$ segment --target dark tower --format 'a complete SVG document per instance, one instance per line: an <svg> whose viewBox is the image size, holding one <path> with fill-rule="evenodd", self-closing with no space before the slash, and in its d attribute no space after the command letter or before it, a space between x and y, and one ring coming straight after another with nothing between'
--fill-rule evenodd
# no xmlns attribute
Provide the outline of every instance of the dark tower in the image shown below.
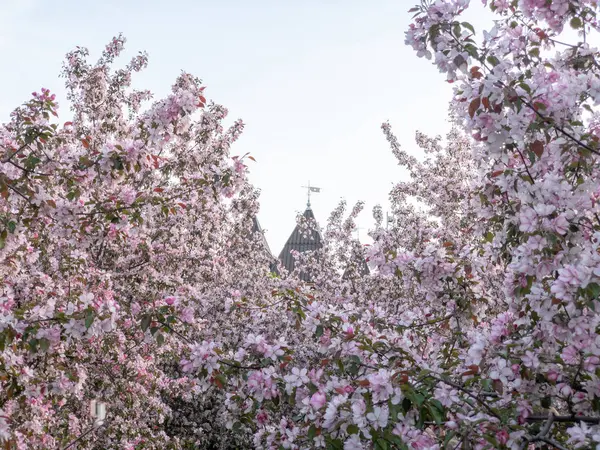
<svg viewBox="0 0 600 450"><path fill-rule="evenodd" d="M269 267L271 272L277 273L277 260L273 255L264 234L264 232L257 218L253 216L253 220L252 235L260 234L259 242L267 259L270 261Z"/></svg>
<svg viewBox="0 0 600 450"><path fill-rule="evenodd" d="M303 231L297 224L283 248L279 256L280 263L290 273L295 269L295 260L291 253L292 249L301 253L309 251L314 251L320 249L323 245L321 236L319 232L314 230ZM309 203L303 215L304 218L312 221L316 221L314 215ZM311 282L309 274L301 273L299 278L304 281Z"/></svg>

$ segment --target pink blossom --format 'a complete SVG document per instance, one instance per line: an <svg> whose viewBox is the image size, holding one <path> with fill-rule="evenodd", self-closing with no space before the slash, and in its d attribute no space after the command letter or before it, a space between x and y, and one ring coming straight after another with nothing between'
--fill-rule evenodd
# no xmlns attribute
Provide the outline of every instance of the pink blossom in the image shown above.
<svg viewBox="0 0 600 450"><path fill-rule="evenodd" d="M326 403L326 396L323 392L317 391L312 395L310 400L310 404L313 408L317 410L322 408Z"/></svg>

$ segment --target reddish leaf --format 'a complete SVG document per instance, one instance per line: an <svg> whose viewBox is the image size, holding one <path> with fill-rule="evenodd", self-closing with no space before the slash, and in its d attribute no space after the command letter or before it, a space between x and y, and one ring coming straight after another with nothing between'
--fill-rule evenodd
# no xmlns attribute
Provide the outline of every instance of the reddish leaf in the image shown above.
<svg viewBox="0 0 600 450"><path fill-rule="evenodd" d="M471 365L467 368L473 371L476 373L478 373L480 369L478 365L474 364Z"/></svg>
<svg viewBox="0 0 600 450"><path fill-rule="evenodd" d="M397 378L399 383L404 384L408 382L408 376L406 372L404 371L402 371L395 374L394 374L393 378Z"/></svg>
<svg viewBox="0 0 600 450"><path fill-rule="evenodd" d="M494 380L492 385L495 391L502 395L503 392L503 385L501 381L499 380Z"/></svg>
<svg viewBox="0 0 600 450"><path fill-rule="evenodd" d="M248 158L255 162L256 162L255 158L251 156L248 156Z"/></svg>
<svg viewBox="0 0 600 450"><path fill-rule="evenodd" d="M504 170L500 170L492 172L491 176L492 178L497 177L503 174L504 172Z"/></svg>
<svg viewBox="0 0 600 450"><path fill-rule="evenodd" d="M57 207L55 201L51 199L47 200L46 199L46 203L54 208L56 208Z"/></svg>
<svg viewBox="0 0 600 450"><path fill-rule="evenodd" d="M490 102L488 97L483 97L482 99L482 103L484 107L488 110L492 109L491 108Z"/></svg>
<svg viewBox="0 0 600 450"><path fill-rule="evenodd" d="M483 75L479 70L480 68L476 66L475 66L470 69L471 75L473 78L478 79L482 78L483 76Z"/></svg>
<svg viewBox="0 0 600 450"><path fill-rule="evenodd" d="M155 188L154 187L153 191L159 193L163 192L163 189L161 188L157 188L159 187Z"/></svg>
<svg viewBox="0 0 600 450"><path fill-rule="evenodd" d="M81 141L83 145L86 149L89 148L89 142L85 139L81 139Z"/></svg>
<svg viewBox="0 0 600 450"><path fill-rule="evenodd" d="M538 140L537 140L531 144L531 149L540 159L544 151L544 146L542 142Z"/></svg>
<svg viewBox="0 0 600 450"><path fill-rule="evenodd" d="M63 126L65 127L70 126L74 125L73 124L72 122L68 121L69 122L65 122Z"/></svg>
<svg viewBox="0 0 600 450"><path fill-rule="evenodd" d="M476 111L478 110L481 103L481 100L478 96L476 99L472 100L469 106L468 111L471 118L473 118L475 114Z"/></svg>
<svg viewBox="0 0 600 450"><path fill-rule="evenodd" d="M219 389L223 389L224 387L224 385L220 378L222 378L222 376L218 376L214 378L214 383Z"/></svg>

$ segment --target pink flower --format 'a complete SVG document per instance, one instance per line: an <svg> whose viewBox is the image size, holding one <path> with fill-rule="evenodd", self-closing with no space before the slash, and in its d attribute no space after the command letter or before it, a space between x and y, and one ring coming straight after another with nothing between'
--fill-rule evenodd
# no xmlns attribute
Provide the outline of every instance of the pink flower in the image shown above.
<svg viewBox="0 0 600 450"><path fill-rule="evenodd" d="M579 353L575 347L571 345L572 346L565 347L562 352L561 355L562 359L568 364L573 365L579 364Z"/></svg>
<svg viewBox="0 0 600 450"><path fill-rule="evenodd" d="M504 430L505 429L498 431L496 434L496 438L500 444L504 445L508 442L509 436L509 435L508 431Z"/></svg>
<svg viewBox="0 0 600 450"><path fill-rule="evenodd" d="M326 394L320 391L316 391L311 397L310 400L310 405L316 410L318 410L322 408L326 403Z"/></svg>
<svg viewBox="0 0 600 450"><path fill-rule="evenodd" d="M194 320L194 312L193 308L189 307L186 307L180 312L179 317L184 323L192 323Z"/></svg>
<svg viewBox="0 0 600 450"><path fill-rule="evenodd" d="M546 375L546 377L549 381L554 382L556 382L559 376L558 372L554 371L555 370L550 370Z"/></svg>
<svg viewBox="0 0 600 450"><path fill-rule="evenodd" d="M523 232L530 233L535 231L537 224L537 214L533 209L529 208L524 208L520 214L520 223L519 230Z"/></svg>

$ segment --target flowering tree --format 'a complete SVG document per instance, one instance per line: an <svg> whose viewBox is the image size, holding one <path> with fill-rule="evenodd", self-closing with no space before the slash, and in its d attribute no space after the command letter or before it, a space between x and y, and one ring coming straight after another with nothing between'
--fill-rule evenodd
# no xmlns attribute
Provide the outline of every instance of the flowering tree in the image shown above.
<svg viewBox="0 0 600 450"><path fill-rule="evenodd" d="M171 94L142 113L139 107L151 94L130 90L131 75L146 66L146 55L140 54L123 69L111 72L110 65L121 51L125 40L118 36L108 45L96 65L86 63L87 50L80 48L69 54L63 69L74 118L60 126L54 95L44 89L11 115L11 121L0 128L0 353L0 441L8 448L62 448L77 443L78 448L182 448L190 434L183 431L195 418L186 414L188 401L197 394L197 383L181 375L180 354L201 329L203 337L219 332L227 315L223 312L239 288L249 289L248 278L268 292L266 256L256 250L259 241L252 236L252 219L257 210L256 193L247 182L243 158L230 156L229 148L244 126L237 121L226 131L221 124L228 111L205 100L200 81L185 73L178 78ZM89 415L90 404L108 404L104 424ZM205 442L210 434L196 426L190 442ZM199 402L206 415L211 409Z"/></svg>
<svg viewBox="0 0 600 450"><path fill-rule="evenodd" d="M599 282L598 147L596 105L598 82L597 52L586 43L596 30L596 1L491 1L489 6L497 15L497 22L478 44L472 25L458 19L469 3L465 0L437 1L414 7L415 19L406 37L419 55L431 58L456 86L452 109L457 125L473 137L473 145L458 132L452 132L445 153L437 141L418 136L421 146L433 157L422 162L400 150L387 125L383 127L401 164L408 168L413 180L398 185L392 194L398 225L388 232L376 228L369 257L377 272L354 291L333 290L317 277L313 290L282 293L297 318L297 331L286 335L285 343L262 331L260 340L254 335L238 350L214 343L248 369L225 369L234 407L251 417L256 446L271 448L467 448L588 447L600 443L598 374L600 343L597 335ZM579 31L580 43L564 45L561 34L565 25Z"/></svg>

